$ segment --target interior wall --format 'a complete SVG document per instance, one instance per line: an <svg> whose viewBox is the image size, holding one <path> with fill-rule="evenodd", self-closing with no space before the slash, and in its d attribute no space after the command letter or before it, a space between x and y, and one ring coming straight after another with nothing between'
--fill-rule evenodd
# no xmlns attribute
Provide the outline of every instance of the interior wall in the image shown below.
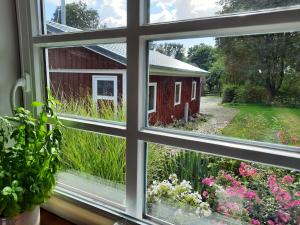
<svg viewBox="0 0 300 225"><path fill-rule="evenodd" d="M10 95L11 89L13 85L17 78L19 78L20 74L19 46L18 41L18 35L17 18L15 8L15 1L11 0L1 0L0 3L0 115L6 115L11 114L10 99Z"/></svg>

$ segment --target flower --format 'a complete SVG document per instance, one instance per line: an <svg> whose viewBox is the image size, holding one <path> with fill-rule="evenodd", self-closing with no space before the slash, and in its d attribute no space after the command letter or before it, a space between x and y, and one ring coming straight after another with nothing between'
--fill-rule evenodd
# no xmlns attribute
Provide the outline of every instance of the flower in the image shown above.
<svg viewBox="0 0 300 225"><path fill-rule="evenodd" d="M209 195L207 191L203 191L202 194L202 195L204 198L208 198Z"/></svg>
<svg viewBox="0 0 300 225"><path fill-rule="evenodd" d="M289 184L292 184L294 181L294 177L289 175L287 175L283 177L282 180L283 183L291 185Z"/></svg>
<svg viewBox="0 0 300 225"><path fill-rule="evenodd" d="M256 168L254 168L248 164L247 163L241 162L240 166L239 171L242 176L247 177L255 175L257 172Z"/></svg>
<svg viewBox="0 0 300 225"><path fill-rule="evenodd" d="M300 206L300 200L293 200L295 201L291 201L284 207L287 209L294 208L292 207Z"/></svg>
<svg viewBox="0 0 300 225"><path fill-rule="evenodd" d="M267 221L268 225L275 225L275 223L271 220L269 220Z"/></svg>
<svg viewBox="0 0 300 225"><path fill-rule="evenodd" d="M208 177L210 178L205 178L202 180L202 184L209 186L212 186L213 185L215 181L214 182L214 177Z"/></svg>
<svg viewBox="0 0 300 225"><path fill-rule="evenodd" d="M281 220L285 223L287 223L290 219L291 218L289 213L281 211L278 211L278 215Z"/></svg>
<svg viewBox="0 0 300 225"><path fill-rule="evenodd" d="M300 197L300 191L299 191L295 193L295 196Z"/></svg>
<svg viewBox="0 0 300 225"><path fill-rule="evenodd" d="M260 225L261 224L259 220L256 219L252 219L250 223L251 224L256 225Z"/></svg>
<svg viewBox="0 0 300 225"><path fill-rule="evenodd" d="M245 197L249 199L255 199L257 197L256 192L252 191L248 191L247 193L246 191Z"/></svg>

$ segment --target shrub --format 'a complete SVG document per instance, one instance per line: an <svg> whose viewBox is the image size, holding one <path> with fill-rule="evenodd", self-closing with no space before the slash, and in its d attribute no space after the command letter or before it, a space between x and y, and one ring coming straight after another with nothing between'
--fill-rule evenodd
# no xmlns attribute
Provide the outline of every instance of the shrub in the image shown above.
<svg viewBox="0 0 300 225"><path fill-rule="evenodd" d="M234 99L232 100L236 103L266 103L267 101L267 95L268 97L267 91L264 87L258 86L254 86L250 84L246 84L246 85L239 86L236 90Z"/></svg>
<svg viewBox="0 0 300 225"><path fill-rule="evenodd" d="M226 86L225 86L223 90L223 94L222 103L229 103L233 102L234 99L236 95L237 86L232 85L228 85Z"/></svg>

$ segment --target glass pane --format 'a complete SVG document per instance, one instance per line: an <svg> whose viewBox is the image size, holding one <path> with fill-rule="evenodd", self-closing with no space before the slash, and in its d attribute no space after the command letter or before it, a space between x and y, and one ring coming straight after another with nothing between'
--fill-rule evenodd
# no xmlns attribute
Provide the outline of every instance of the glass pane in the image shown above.
<svg viewBox="0 0 300 225"><path fill-rule="evenodd" d="M114 96L114 81L108 81L102 80L98 80L97 83L97 95L100 96Z"/></svg>
<svg viewBox="0 0 300 225"><path fill-rule="evenodd" d="M114 0L110 1L104 0L44 0L44 16L45 32L43 33L50 34L54 34L60 32L79 32L85 30L92 30L110 28L123 27L127 25L127 0Z"/></svg>
<svg viewBox="0 0 300 225"><path fill-rule="evenodd" d="M178 0L166 0L162 1L158 0L150 0L150 23L156 23L172 21L181 20L200 18L217 16L235 13L240 13L265 9L269 9L276 8L280 7L299 6L300 0L254 0L250 1L240 0Z"/></svg>
<svg viewBox="0 0 300 225"><path fill-rule="evenodd" d="M149 110L154 110L154 99L155 95L154 97L155 89L154 91L155 87L153 86L149 86L149 105L148 110L151 111Z"/></svg>
<svg viewBox="0 0 300 225"><path fill-rule="evenodd" d="M60 184L84 196L91 197L95 200L102 198L121 205L125 205L125 172L126 166L125 155L126 143L125 139L106 135L72 129L64 129L63 134L62 165L62 169L58 176L58 180Z"/></svg>
<svg viewBox="0 0 300 225"><path fill-rule="evenodd" d="M149 126L180 130L197 134L217 135L243 139L296 146L300 147L300 35L297 31L293 33L284 33L253 35L230 37L217 37L154 41L149 44L149 73L148 78L149 82L157 82L158 87L157 94L157 111L147 118ZM192 82L196 82L196 98L191 100ZM177 82L181 82L181 97L180 97ZM179 105L174 106L174 102L180 101Z"/></svg>
<svg viewBox="0 0 300 225"><path fill-rule="evenodd" d="M300 221L300 172L266 166L261 164L236 160L214 156L157 144L148 144L146 208L146 213L151 216L175 224L227 224L254 224L259 225L265 224L269 225L282 224L297 225Z"/></svg>
<svg viewBox="0 0 300 225"><path fill-rule="evenodd" d="M98 44L86 46L50 48L46 51L48 62L48 84L55 98L59 100L62 104L56 109L59 113L78 116L122 122L126 121L126 73L126 43L115 43L113 44Z"/></svg>

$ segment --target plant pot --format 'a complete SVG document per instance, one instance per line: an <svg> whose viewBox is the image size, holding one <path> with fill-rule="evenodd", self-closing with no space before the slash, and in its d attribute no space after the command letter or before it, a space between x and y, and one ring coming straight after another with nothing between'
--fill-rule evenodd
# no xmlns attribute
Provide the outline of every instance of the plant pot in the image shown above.
<svg viewBox="0 0 300 225"><path fill-rule="evenodd" d="M31 211L28 211L21 214L12 219L4 218L0 219L0 225L39 225L40 223L40 207L38 206Z"/></svg>

